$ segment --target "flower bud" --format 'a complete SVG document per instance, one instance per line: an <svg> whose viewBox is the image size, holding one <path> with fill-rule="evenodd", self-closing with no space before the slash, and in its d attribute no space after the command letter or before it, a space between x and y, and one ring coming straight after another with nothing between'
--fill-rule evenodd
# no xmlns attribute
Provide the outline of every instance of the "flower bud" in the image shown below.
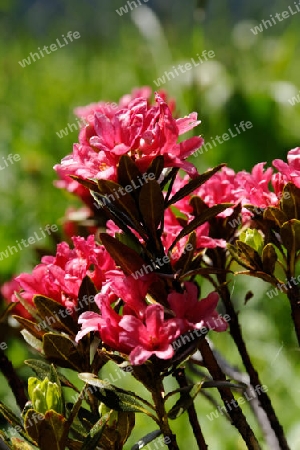
<svg viewBox="0 0 300 450"><path fill-rule="evenodd" d="M261 254L263 247L263 238L259 231L255 229L248 229L246 230L241 232L240 236L239 237L240 241L241 241L248 245L258 252L260 254Z"/></svg>
<svg viewBox="0 0 300 450"><path fill-rule="evenodd" d="M31 376L28 381L28 392L34 408L37 412L44 414L49 410L53 410L61 414L63 411L63 406L61 394L61 390L60 386L56 383L50 382L47 376L43 381Z"/></svg>

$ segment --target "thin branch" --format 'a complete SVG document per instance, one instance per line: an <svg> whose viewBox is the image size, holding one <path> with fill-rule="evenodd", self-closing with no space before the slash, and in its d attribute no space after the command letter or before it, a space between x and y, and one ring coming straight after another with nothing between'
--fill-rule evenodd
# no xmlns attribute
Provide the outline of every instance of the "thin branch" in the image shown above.
<svg viewBox="0 0 300 450"><path fill-rule="evenodd" d="M0 369L7 380L12 391L15 397L17 403L22 411L24 407L28 400L25 393L25 386L23 382L19 377L16 372L11 362L7 357L2 349L0 347Z"/></svg>
<svg viewBox="0 0 300 450"><path fill-rule="evenodd" d="M190 423L192 427L193 431L198 447L199 450L207 450L208 448L203 435L202 432L198 419L194 403L193 402L187 411ZM181 388L188 386L188 382L185 374L184 369L178 369L175 373L174 375L178 383Z"/></svg>

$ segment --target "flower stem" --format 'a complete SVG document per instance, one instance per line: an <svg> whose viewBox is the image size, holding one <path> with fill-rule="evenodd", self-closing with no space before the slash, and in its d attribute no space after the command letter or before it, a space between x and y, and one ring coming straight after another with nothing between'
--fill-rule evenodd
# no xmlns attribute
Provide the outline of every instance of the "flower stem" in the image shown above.
<svg viewBox="0 0 300 450"><path fill-rule="evenodd" d="M161 379L158 379L155 385L155 389L151 389L152 397L156 408L156 412L159 419L159 425L169 450L180 450L177 443L176 436L172 432L169 425L168 418L165 408L165 404L163 395L164 389L163 383Z"/></svg>
<svg viewBox="0 0 300 450"><path fill-rule="evenodd" d="M231 391L228 387L219 387L218 389L227 411L231 419L234 426L236 427L243 438L249 450L259 450L260 448L259 444L241 409L238 404L237 404ZM202 355L205 366L209 371L213 379L219 381L226 381L226 378L219 366L208 343L205 338L200 341L199 349ZM231 404L229 403L234 402L234 406L227 410L226 405Z"/></svg>
<svg viewBox="0 0 300 450"><path fill-rule="evenodd" d="M190 423L192 427L193 431L198 447L199 450L207 450L208 448L203 435L202 432L198 419L194 403L187 410ZM181 388L188 386L188 384L184 370L185 369L179 368L175 373L175 377L178 383Z"/></svg>
<svg viewBox="0 0 300 450"><path fill-rule="evenodd" d="M225 286L225 281L222 276L218 276L218 280L221 285L219 291L227 313L230 317L230 333L236 345L241 357L246 370L250 378L250 382L253 387L262 385L258 374L253 365L247 350L242 334L237 314L234 308L230 297L230 293L226 284ZM289 450L289 447L285 437L283 429L278 419L274 410L270 399L266 392L260 391L259 399L261 406L265 412L282 450Z"/></svg>

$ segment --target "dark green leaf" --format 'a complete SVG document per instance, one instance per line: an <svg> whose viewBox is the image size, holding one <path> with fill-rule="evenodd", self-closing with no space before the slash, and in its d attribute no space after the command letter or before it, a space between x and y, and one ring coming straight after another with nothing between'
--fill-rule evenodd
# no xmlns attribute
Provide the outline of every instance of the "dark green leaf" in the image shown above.
<svg viewBox="0 0 300 450"><path fill-rule="evenodd" d="M290 254L291 254L295 255L296 249L296 240L295 231L291 221L288 221L283 224L280 230L280 235L284 246Z"/></svg>
<svg viewBox="0 0 300 450"><path fill-rule="evenodd" d="M79 329L78 325L73 319L70 315L71 309L67 310L64 306L57 302L47 297L40 295L35 295L33 298L34 303L40 316L43 320L43 325L48 328L50 327L56 330L65 332L71 335L76 335Z"/></svg>
<svg viewBox="0 0 300 450"><path fill-rule="evenodd" d="M290 182L285 185L282 193L282 197L280 202L282 211L285 213L288 219L300 219L300 189Z"/></svg>
<svg viewBox="0 0 300 450"><path fill-rule="evenodd" d="M93 427L90 431L88 436L84 441L81 450L95 450L107 423L110 417L110 413L108 413L103 416L100 419Z"/></svg>
<svg viewBox="0 0 300 450"><path fill-rule="evenodd" d="M80 372L84 370L84 361L82 356L75 345L72 340L65 336L58 334L50 333L46 333L43 337L43 347L45 355L50 361L62 367L74 369Z"/></svg>
<svg viewBox="0 0 300 450"><path fill-rule="evenodd" d="M262 254L263 270L267 273L273 275L275 269L275 265L277 260L277 254L272 244L270 243L263 248Z"/></svg>
<svg viewBox="0 0 300 450"><path fill-rule="evenodd" d="M42 380L47 376L49 377L49 373L51 369L51 365L41 360L29 359L24 361L24 363L30 367L36 374L38 378ZM58 372L57 373L58 377L62 385L74 389L75 391L79 393L79 390L63 375Z"/></svg>
<svg viewBox="0 0 300 450"><path fill-rule="evenodd" d="M96 182L88 179L84 179L79 177L75 175L70 175L70 178L74 179L76 181L88 189L92 191L98 192L98 186Z"/></svg>
<svg viewBox="0 0 300 450"><path fill-rule="evenodd" d="M129 193L125 192L122 186L112 181L108 180L99 180L98 183L100 194L102 195L102 199L104 203L103 207L108 209L127 225L133 228L139 233L141 237L145 238L147 237L143 228L140 224L139 219L139 213L133 198ZM119 190L124 193L118 193Z"/></svg>
<svg viewBox="0 0 300 450"><path fill-rule="evenodd" d="M22 325L23 329L24 328L28 331L36 338L41 340L44 333L44 331L40 331L40 325L37 323L33 322L28 319L23 319L25 318L15 315L12 316Z"/></svg>
<svg viewBox="0 0 300 450"><path fill-rule="evenodd" d="M273 207L267 207L269 208L265 209L263 216L264 220L269 220L275 223L275 225L279 227L282 226L283 223L287 221L287 217L285 213L280 210L279 208Z"/></svg>
<svg viewBox="0 0 300 450"><path fill-rule="evenodd" d="M197 383L186 388L184 392L181 392L180 398L168 413L168 417L172 420L176 419L177 418L189 408L192 404L195 398L200 391L202 387L203 382L202 381Z"/></svg>
<svg viewBox="0 0 300 450"><path fill-rule="evenodd" d="M66 419L60 414L52 410L47 411L45 415L39 413L33 409L27 411L24 421L26 430L29 436L37 443L40 450L62 450L61 441L64 430Z"/></svg>
<svg viewBox="0 0 300 450"><path fill-rule="evenodd" d="M232 206L233 205L229 203L225 203L223 204L219 204L214 206L203 212L200 216L196 217L183 229L181 231L173 242L170 248L169 247L169 251L171 251L175 244L183 237L189 234L201 225L217 215L226 209Z"/></svg>
<svg viewBox="0 0 300 450"><path fill-rule="evenodd" d="M141 449L157 438L159 436L162 434L161 430L156 430L149 433L138 441L131 449L132 450L139 450Z"/></svg>
<svg viewBox="0 0 300 450"><path fill-rule="evenodd" d="M231 244L227 243L227 248L231 256L237 263L246 268L250 270L255 270L255 269L249 262L246 256L241 252L240 248L238 248L235 246Z"/></svg>
<svg viewBox="0 0 300 450"><path fill-rule="evenodd" d="M90 311L97 312L99 311L94 299L95 296L98 292L93 282L90 278L90 277L86 275L83 279L80 286L78 294L78 299L77 312L78 316L82 313L86 311Z"/></svg>
<svg viewBox="0 0 300 450"><path fill-rule="evenodd" d="M180 270L183 275L188 269L189 265L193 258L195 249L196 247L196 233L192 232L189 237L188 241L180 257L176 262L174 265L176 271Z"/></svg>
<svg viewBox="0 0 300 450"><path fill-rule="evenodd" d="M182 188L167 202L166 207L170 206L170 205L175 203L188 195L193 192L200 186L208 180L213 175L223 167L226 165L224 164L220 164L214 168L207 171L202 174L199 175L190 181Z"/></svg>
<svg viewBox="0 0 300 450"><path fill-rule="evenodd" d="M116 264L120 266L124 273L128 276L138 270L142 268L145 263L138 253L133 250L116 239L105 233L101 233L100 238L103 244L116 263Z"/></svg>
<svg viewBox="0 0 300 450"><path fill-rule="evenodd" d="M245 259L254 270L262 270L262 261L260 256L256 250L247 244L239 240L238 240L236 244L240 252L240 256Z"/></svg>
<svg viewBox="0 0 300 450"><path fill-rule="evenodd" d="M157 229L163 218L164 212L164 198L159 185L156 181L148 181L148 183L143 186L140 192L139 201L139 205L143 220L148 229L153 237L155 238L157 234Z"/></svg>
<svg viewBox="0 0 300 450"><path fill-rule="evenodd" d="M120 184L124 187L132 185L132 181L134 182L133 187L138 181L138 177L141 177L142 175L140 171L132 159L127 155L122 155L120 159L117 171L118 180Z"/></svg>
<svg viewBox="0 0 300 450"><path fill-rule="evenodd" d="M193 213L192 211L193 216L198 216L208 209L209 209L209 205L208 207L206 204L200 197L196 196L192 196L191 200L190 201L190 205L193 209Z"/></svg>
<svg viewBox="0 0 300 450"><path fill-rule="evenodd" d="M0 401L0 415L2 415L10 424L14 426L18 426L23 429L23 426L20 420L6 405Z"/></svg>
<svg viewBox="0 0 300 450"><path fill-rule="evenodd" d="M130 391L126 391L111 384L97 378L93 374L89 373L80 373L78 375L80 379L89 384L94 386L93 392L96 397L109 408L110 408L116 411L135 412L141 412L146 414L152 417L152 415L145 409L145 405L143 404L141 399L134 393Z"/></svg>
<svg viewBox="0 0 300 450"><path fill-rule="evenodd" d="M164 157L161 155L159 155L153 159L147 171L147 174L153 174L155 175L155 179L158 180L164 168Z"/></svg>

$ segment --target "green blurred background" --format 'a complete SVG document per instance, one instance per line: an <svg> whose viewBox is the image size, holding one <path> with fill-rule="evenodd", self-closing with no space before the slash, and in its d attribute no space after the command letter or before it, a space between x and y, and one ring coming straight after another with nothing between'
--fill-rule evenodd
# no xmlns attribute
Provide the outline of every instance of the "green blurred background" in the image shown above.
<svg viewBox="0 0 300 450"><path fill-rule="evenodd" d="M285 157L288 150L299 145L300 103L293 106L288 101L299 92L300 12L254 35L251 28L288 8L284 1L242 4L238 0L222 1L139 0L142 5L121 16L115 11L127 3L120 0L56 1L0 0L0 55L1 60L0 83L1 114L0 119L0 163L11 153L19 153L21 160L0 171L0 252L31 236L47 223L60 225L65 209L80 204L73 198L52 185L56 176L51 167L72 151L72 144L77 141L77 132L73 131L60 139L56 133L75 122L73 107L101 100L116 101L137 86L148 85L156 89L154 81L175 66L189 62L204 50L215 52L216 57L162 85L177 101L177 108L182 116L196 110L202 122L197 130L208 142L243 120L252 122L253 128L193 159L200 171L223 161L236 170L250 170L255 163ZM299 422L300 386L298 381L299 353L291 326L288 302L281 295L271 300L264 293L269 287L258 281L241 278L235 282L233 292L253 360L260 370L262 382L268 386L270 396L287 433L292 449L300 449L300 426ZM243 444L234 429L222 417L211 422L205 417L213 408L201 397L197 405L207 443L214 450L244 449ZM0 261L0 284L21 271L29 271L38 261L33 248L29 247ZM8 343L7 353L24 376L30 374L22 366L28 352L21 340L16 338L18 330L11 331L1 323L0 340ZM18 63L41 47L52 44L70 30L81 33L79 39L23 68ZM233 350L229 336L215 334L212 338L231 363L242 366ZM195 443L184 418L174 427L179 434L180 448L195 448ZM150 429L142 421L134 433L131 445ZM0 385L0 399L13 402L4 380ZM255 297L244 307L243 295L250 288ZM51 247L51 243L44 240L43 245Z"/></svg>

